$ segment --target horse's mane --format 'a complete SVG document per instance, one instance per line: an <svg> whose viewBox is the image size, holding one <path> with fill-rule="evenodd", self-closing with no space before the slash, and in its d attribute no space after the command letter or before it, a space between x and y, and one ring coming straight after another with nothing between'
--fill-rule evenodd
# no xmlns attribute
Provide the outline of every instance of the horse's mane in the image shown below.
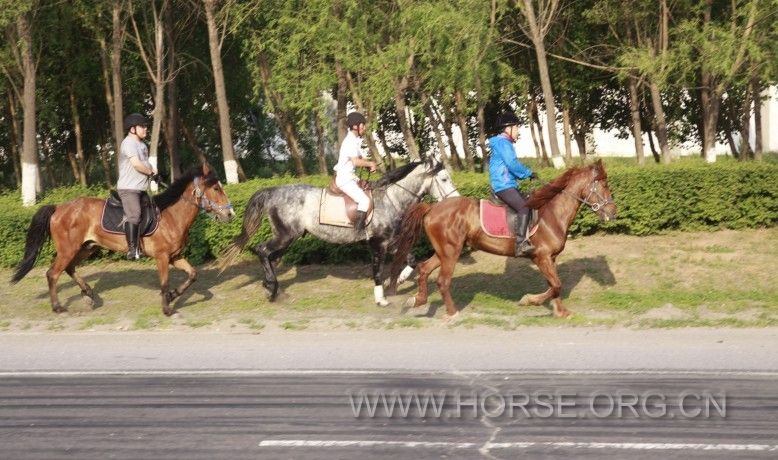
<svg viewBox="0 0 778 460"><path fill-rule="evenodd" d="M193 181L195 177L202 176L202 167L197 166L191 168L183 175L174 181L166 190L159 194L153 196L154 204L162 211L177 202L186 189L189 183ZM203 182L205 187L210 187L219 180L212 168L208 175L203 177Z"/></svg>
<svg viewBox="0 0 778 460"><path fill-rule="evenodd" d="M603 180L607 179L607 175L600 161L590 166L582 166L569 169L560 176L554 179L549 183L532 192L527 202L527 207L535 209L539 209L564 190L572 180L582 173L588 173L595 169L597 170L597 176L594 180Z"/></svg>
<svg viewBox="0 0 778 460"><path fill-rule="evenodd" d="M383 187L395 183L404 178L419 165L424 164L421 162L412 162L408 164L395 169L388 172L375 182L374 187Z"/></svg>

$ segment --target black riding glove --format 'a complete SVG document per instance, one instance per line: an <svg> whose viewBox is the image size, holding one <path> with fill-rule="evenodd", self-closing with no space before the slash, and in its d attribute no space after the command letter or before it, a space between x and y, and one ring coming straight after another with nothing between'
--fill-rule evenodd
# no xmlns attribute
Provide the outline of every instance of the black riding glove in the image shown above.
<svg viewBox="0 0 778 460"><path fill-rule="evenodd" d="M160 175L155 173L156 174L151 174L149 177L149 179L159 184L160 183L161 183L163 179L162 178Z"/></svg>
<svg viewBox="0 0 778 460"><path fill-rule="evenodd" d="M530 180L536 180L538 179L538 175L534 172L533 171L529 177Z"/></svg>

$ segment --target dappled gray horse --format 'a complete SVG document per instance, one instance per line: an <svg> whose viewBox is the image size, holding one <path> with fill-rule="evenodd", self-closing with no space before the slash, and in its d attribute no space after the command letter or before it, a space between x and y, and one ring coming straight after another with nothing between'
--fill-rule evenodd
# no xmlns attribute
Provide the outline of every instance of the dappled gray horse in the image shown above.
<svg viewBox="0 0 778 460"><path fill-rule="evenodd" d="M234 263L253 234L259 229L263 214L268 215L273 237L256 245L253 249L259 257L265 273L263 285L268 292L268 298L272 301L276 298L279 287L275 272L275 265L293 241L308 233L330 243L343 244L367 240L372 254L372 267L375 301L380 306L388 305L383 292L383 265L388 246L399 227L403 215L409 207L420 202L423 196L429 193L438 201L450 196L459 196L449 174L442 164L433 160L408 164L389 172L373 185L374 214L371 222L360 235L353 228L320 224L320 201L322 188L301 184L265 188L256 192L249 201L245 211L242 231L222 253L218 263L222 270Z"/></svg>

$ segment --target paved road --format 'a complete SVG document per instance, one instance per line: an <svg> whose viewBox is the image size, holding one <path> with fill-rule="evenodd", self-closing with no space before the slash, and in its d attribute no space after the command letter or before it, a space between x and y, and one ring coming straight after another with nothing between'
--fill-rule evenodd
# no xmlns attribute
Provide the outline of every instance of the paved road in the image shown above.
<svg viewBox="0 0 778 460"><path fill-rule="evenodd" d="M0 334L0 458L463 458L570 457L579 458L776 458L778 448L778 330L707 330L699 329L648 331L540 328L508 332L488 330L444 330L264 333L259 335L202 333ZM386 412L394 399L393 415Z"/></svg>
<svg viewBox="0 0 778 460"><path fill-rule="evenodd" d="M3 458L184 458L191 459L232 458L514 458L521 455L585 458L671 458L775 458L778 453L778 380L775 375L701 375L645 374L615 375L395 373L290 373L255 375L133 375L7 376L0 378L0 442ZM382 393L390 400L394 393L412 402L405 417L397 406L390 417L380 398ZM412 397L437 397L439 414L430 405L423 418ZM370 415L370 401L379 401ZM649 394L648 403L635 402Z"/></svg>
<svg viewBox="0 0 778 460"><path fill-rule="evenodd" d="M466 370L530 370L665 369L682 371L697 370L778 370L778 329L690 329L642 330L591 328L558 328L544 327L515 330L426 328L409 330L321 331L264 331L258 335L221 333L177 332L52 333L46 334L0 333L0 370L176 370L239 369L258 370L319 369L388 369L461 371Z"/></svg>

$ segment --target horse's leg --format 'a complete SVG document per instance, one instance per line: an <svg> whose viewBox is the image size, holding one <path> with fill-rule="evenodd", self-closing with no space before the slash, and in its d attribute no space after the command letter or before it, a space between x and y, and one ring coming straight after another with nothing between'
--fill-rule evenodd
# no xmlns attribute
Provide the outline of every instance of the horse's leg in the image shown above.
<svg viewBox="0 0 778 460"><path fill-rule="evenodd" d="M386 252L386 248L384 244L384 240L379 238L374 238L369 240L369 244L372 254L372 271L374 283L374 298L377 305L384 307L389 305L389 303L384 296L383 287L383 275L382 270Z"/></svg>
<svg viewBox="0 0 778 460"><path fill-rule="evenodd" d="M441 265L441 261L437 254L433 254L429 259L417 265L418 273L417 281L418 283L418 290L416 295L408 299L407 307L418 308L427 304L428 298L428 278L431 273Z"/></svg>
<svg viewBox="0 0 778 460"><path fill-rule="evenodd" d="M94 293L92 289L80 275L76 273L76 268L78 264L95 252L97 248L94 244L87 244L89 245L83 246L75 257L65 269L66 273L80 286L82 295L90 307L94 305Z"/></svg>
<svg viewBox="0 0 778 460"><path fill-rule="evenodd" d="M62 313L68 311L59 303L56 287L56 285L61 274L70 264L76 255L77 249L61 247L62 245L57 245L57 255L46 275L48 283L50 297L52 308L55 313Z"/></svg>
<svg viewBox="0 0 778 460"><path fill-rule="evenodd" d="M261 243L254 247L254 251L259 257L265 273L265 278L263 285L267 292L267 297L270 302L274 301L278 293L279 284L275 272L276 261L281 257L288 247L297 237L287 236L275 236L274 238L266 242Z"/></svg>
<svg viewBox="0 0 778 460"><path fill-rule="evenodd" d="M169 276L169 270L170 260L169 255L160 251L156 256L157 267L159 273L162 308L163 312L166 316L170 316L175 313L174 309L170 307Z"/></svg>
<svg viewBox="0 0 778 460"><path fill-rule="evenodd" d="M560 295L561 291L561 281L558 274L554 258L547 256L541 256L534 259L537 267L546 278L550 287L543 293L533 295L527 294L520 301L520 305L541 305L548 300L552 299L553 312L554 316L563 318L567 317L571 314L562 304Z"/></svg>
<svg viewBox="0 0 778 460"><path fill-rule="evenodd" d="M446 319L449 320L454 318L459 313L454 304L450 291L451 281L456 264L460 256L462 249L462 244L456 245L450 242L443 247L443 255L441 258L441 268L437 280L437 284L446 307Z"/></svg>
<svg viewBox="0 0 778 460"><path fill-rule="evenodd" d="M178 257L172 260L173 267L183 271L187 274L187 279L177 288L173 291L167 291L167 300L168 304L172 302L183 294L197 279L197 273L194 267L183 257Z"/></svg>

